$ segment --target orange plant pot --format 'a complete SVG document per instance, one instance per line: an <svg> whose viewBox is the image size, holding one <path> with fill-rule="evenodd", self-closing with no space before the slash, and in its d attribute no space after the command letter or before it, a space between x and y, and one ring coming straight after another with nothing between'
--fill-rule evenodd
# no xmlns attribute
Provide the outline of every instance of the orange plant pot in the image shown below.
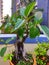
<svg viewBox="0 0 49 65"><path fill-rule="evenodd" d="M49 63L48 61L46 65L49 65Z"/></svg>
<svg viewBox="0 0 49 65"><path fill-rule="evenodd" d="M37 65L36 58L33 58L33 62L34 61L33 65Z"/></svg>
<svg viewBox="0 0 49 65"><path fill-rule="evenodd" d="M34 61L33 65L37 65L36 60L36 58L33 58L33 62ZM11 65L15 65L10 61L9 59L9 64Z"/></svg>
<svg viewBox="0 0 49 65"><path fill-rule="evenodd" d="M10 61L9 61L10 65L15 65Z"/></svg>

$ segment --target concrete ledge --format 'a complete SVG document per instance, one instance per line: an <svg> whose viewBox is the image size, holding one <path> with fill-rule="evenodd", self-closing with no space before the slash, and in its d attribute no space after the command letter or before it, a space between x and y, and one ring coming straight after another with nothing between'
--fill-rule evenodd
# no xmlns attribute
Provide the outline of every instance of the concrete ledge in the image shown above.
<svg viewBox="0 0 49 65"><path fill-rule="evenodd" d="M8 61L4 62L2 57L1 59L0 57L0 65L10 65Z"/></svg>
<svg viewBox="0 0 49 65"><path fill-rule="evenodd" d="M37 44L30 44L32 43L28 44L27 43L25 44L24 42L24 47L25 51L30 52L28 51L32 51L33 53L35 46L36 48ZM14 45L13 44L9 44L7 48L7 50L5 54L12 53L12 51L16 50L15 49ZM0 45L0 49L4 47L6 45Z"/></svg>
<svg viewBox="0 0 49 65"><path fill-rule="evenodd" d="M33 52L35 47L37 46L37 44L33 44L29 43L31 44L24 44L24 47L25 51L29 52ZM6 52L5 55L9 53L13 53L11 52L15 50L15 48L13 44L10 44L10 46L9 44ZM9 65L9 62L8 61L6 62L3 61L3 58L0 58L0 65ZM0 45L0 49L5 46L6 45Z"/></svg>

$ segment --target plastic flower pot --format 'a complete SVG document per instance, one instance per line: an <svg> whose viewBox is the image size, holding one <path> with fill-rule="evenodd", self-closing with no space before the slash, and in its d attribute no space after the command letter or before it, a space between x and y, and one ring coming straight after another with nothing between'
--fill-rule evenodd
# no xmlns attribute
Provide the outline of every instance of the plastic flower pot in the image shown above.
<svg viewBox="0 0 49 65"><path fill-rule="evenodd" d="M15 65L10 61L9 61L10 65Z"/></svg>
<svg viewBox="0 0 49 65"><path fill-rule="evenodd" d="M46 65L49 65L49 63L48 61Z"/></svg>

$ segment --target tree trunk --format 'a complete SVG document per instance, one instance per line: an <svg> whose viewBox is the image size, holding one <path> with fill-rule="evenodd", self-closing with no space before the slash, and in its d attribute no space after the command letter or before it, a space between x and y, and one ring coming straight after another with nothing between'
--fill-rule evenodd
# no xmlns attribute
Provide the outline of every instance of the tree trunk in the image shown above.
<svg viewBox="0 0 49 65"><path fill-rule="evenodd" d="M22 58L23 60L23 58L24 46L22 42L18 42L17 45L17 52L18 50L17 54L17 58L21 60Z"/></svg>
<svg viewBox="0 0 49 65"><path fill-rule="evenodd" d="M15 45L15 50L16 58L19 60L23 59L23 58L24 54L23 56L24 52L24 46L22 42L20 41L18 41Z"/></svg>

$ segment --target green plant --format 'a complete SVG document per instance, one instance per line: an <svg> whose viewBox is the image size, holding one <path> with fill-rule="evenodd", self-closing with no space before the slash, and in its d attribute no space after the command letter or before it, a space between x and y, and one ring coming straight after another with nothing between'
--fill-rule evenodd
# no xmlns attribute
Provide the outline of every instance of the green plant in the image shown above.
<svg viewBox="0 0 49 65"><path fill-rule="evenodd" d="M16 13L12 15L11 17L7 16L5 17L5 21L2 26L0 27L1 30L4 30L4 33L9 33L9 34L12 34L15 33L17 35L17 39L16 40L17 40L17 43L14 44L15 45L15 53L16 53L16 57L18 60L22 59L24 56L23 54L24 54L24 46L23 46L23 42L26 40L27 37L29 36L30 38L35 38L36 36L39 36L40 33L40 30L43 31L44 35L46 33L47 36L49 38L49 34L48 33L46 33L46 31L45 31L45 27L40 26L40 23L42 22L42 14L41 11L38 10L38 11L35 9L35 4L37 3L34 1L31 3L29 5L23 8L20 8L18 11L16 11ZM49 30L47 27L46 30ZM24 11L22 12L22 11ZM39 29L41 29L39 30ZM48 31L47 31L48 32ZM45 51L45 50L44 50ZM17 53L16 52L17 52ZM45 53L45 52L44 52Z"/></svg>
<svg viewBox="0 0 49 65"><path fill-rule="evenodd" d="M27 56L26 57L31 60L33 59L32 54L26 54Z"/></svg>
<svg viewBox="0 0 49 65"><path fill-rule="evenodd" d="M35 52L36 56L46 56L47 54L47 52L49 48L49 43L41 43L37 44L37 47L35 48Z"/></svg>
<svg viewBox="0 0 49 65"><path fill-rule="evenodd" d="M42 59L37 59L37 64L40 65L46 65L46 61L40 60Z"/></svg>
<svg viewBox="0 0 49 65"><path fill-rule="evenodd" d="M28 61L27 62L22 60L21 60L15 65L30 65L34 63Z"/></svg>
<svg viewBox="0 0 49 65"><path fill-rule="evenodd" d="M35 52L37 60L37 64L42 65L46 65L47 59L47 52L49 48L49 43L41 43L37 44L37 47L35 48Z"/></svg>
<svg viewBox="0 0 49 65"><path fill-rule="evenodd" d="M3 57L5 52L6 52L7 47L3 47L0 51L0 56Z"/></svg>
<svg viewBox="0 0 49 65"><path fill-rule="evenodd" d="M20 61L15 65L25 65L26 63L25 62L21 60L22 61Z"/></svg>
<svg viewBox="0 0 49 65"><path fill-rule="evenodd" d="M13 59L11 58L15 55L11 54L6 54L8 55L4 56L4 61L11 60Z"/></svg>

